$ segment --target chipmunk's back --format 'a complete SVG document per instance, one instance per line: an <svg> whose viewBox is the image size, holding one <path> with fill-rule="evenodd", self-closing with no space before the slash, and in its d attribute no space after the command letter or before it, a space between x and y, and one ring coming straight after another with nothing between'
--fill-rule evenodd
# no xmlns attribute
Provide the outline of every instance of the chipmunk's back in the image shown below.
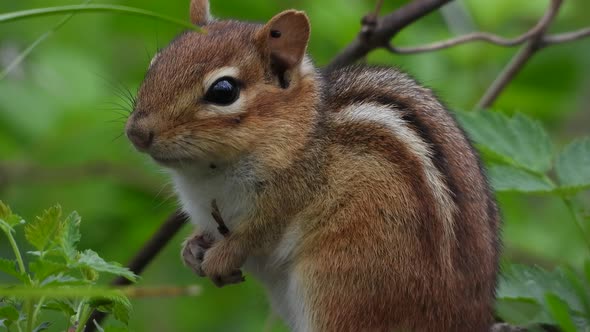
<svg viewBox="0 0 590 332"><path fill-rule="evenodd" d="M498 214L476 154L465 136L452 117L429 90L419 85L406 74L391 68L353 66L325 74L324 83L327 151L326 168L332 176L327 185L333 197L323 199L323 208L327 225L338 225L338 230L320 231L306 241L317 241L317 245L306 245L314 251L301 254L301 265L310 268L302 275L313 275L317 284L326 285L320 297L312 301L335 307L325 312L342 312L343 316L326 319L331 323L318 330L347 330L351 326L364 326L368 331L379 330L385 326L404 328L414 331L432 331L435 325L439 331L484 331L490 326L498 256ZM340 257L348 246L350 258ZM354 294L341 294L355 288ZM367 275L373 276L363 282L362 278Z"/></svg>

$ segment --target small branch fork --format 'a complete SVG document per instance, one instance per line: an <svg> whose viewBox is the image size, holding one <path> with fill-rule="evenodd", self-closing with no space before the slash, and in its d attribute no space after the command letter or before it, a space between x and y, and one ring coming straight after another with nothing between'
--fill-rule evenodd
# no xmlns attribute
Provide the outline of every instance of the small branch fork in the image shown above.
<svg viewBox="0 0 590 332"><path fill-rule="evenodd" d="M548 34L547 30L557 15L564 0L550 0L550 4L541 19L529 30L514 38L508 38L487 32L475 32L449 39L419 46L409 47L396 47L391 40L402 30L422 17L438 9L453 0L414 0L395 11L379 18L377 14L381 7L382 1L378 0L375 11L365 16L362 21L362 27L358 36L333 59L326 69L331 70L350 64L362 58L375 49L384 48L395 54L413 54L436 51L472 42L485 42L499 46L508 47L523 45L490 86L476 105L476 109L483 109L491 106L505 88L525 65L532 56L545 47L578 40L590 36L590 27L570 32L555 34Z"/></svg>

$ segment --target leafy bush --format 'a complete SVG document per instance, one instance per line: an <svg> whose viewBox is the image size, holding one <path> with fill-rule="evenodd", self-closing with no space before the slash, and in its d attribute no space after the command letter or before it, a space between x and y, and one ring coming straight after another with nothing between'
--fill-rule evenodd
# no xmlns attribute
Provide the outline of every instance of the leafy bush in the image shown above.
<svg viewBox="0 0 590 332"><path fill-rule="evenodd" d="M475 143L486 162L491 183L496 192L516 192L526 194L539 194L556 196L563 200L571 213L573 222L579 228L581 240L585 241L590 251L590 238L585 231L584 224L588 214L576 199L578 194L590 187L590 137L585 137L574 141L557 151L549 136L539 123L521 114L512 117L496 112L458 112L457 117ZM590 328L590 261L587 261L583 274L564 266L548 271L539 268L520 265L505 266L498 288L498 297L497 310L499 316L508 322L520 325L526 325L543 323L557 325L565 332L586 331Z"/></svg>
<svg viewBox="0 0 590 332"><path fill-rule="evenodd" d="M41 310L52 310L60 312L67 317L66 332L72 327L77 331L82 331L93 309L113 314L116 319L126 324L131 307L124 291L95 286L101 272L124 277L135 282L137 276L117 263L107 262L91 249L79 251L77 245L81 236L79 228L81 218L75 211L64 218L60 206L55 206L44 211L42 215L28 223L11 211L9 207L0 201L0 228L7 237L14 252L15 259L0 258L0 270L15 278L21 284L5 285L0 289L0 325L7 328L16 327L18 331L42 331L50 326L51 322L38 322ZM23 226L26 240L36 250L26 252L31 258L26 269L21 250L14 238L15 228Z"/></svg>

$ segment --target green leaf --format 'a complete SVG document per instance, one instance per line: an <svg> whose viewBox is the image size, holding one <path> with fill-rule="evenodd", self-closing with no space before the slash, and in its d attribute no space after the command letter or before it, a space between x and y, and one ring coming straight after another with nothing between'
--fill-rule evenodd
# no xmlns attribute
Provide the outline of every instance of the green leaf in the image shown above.
<svg viewBox="0 0 590 332"><path fill-rule="evenodd" d="M43 280L44 281L39 285L43 287L76 286L89 285L87 281L67 275L60 274L58 275L52 275Z"/></svg>
<svg viewBox="0 0 590 332"><path fill-rule="evenodd" d="M74 265L77 267L84 267L92 269L99 272L104 272L124 277L132 281L136 281L137 277L135 274L125 267L122 267L119 263L113 262L107 262L103 259L95 252L89 249L87 249L79 255L77 263Z"/></svg>
<svg viewBox="0 0 590 332"><path fill-rule="evenodd" d="M19 313L17 309L11 306L1 306L0 309L0 319L9 321L10 322L16 322L19 318Z"/></svg>
<svg viewBox="0 0 590 332"><path fill-rule="evenodd" d="M77 244L81 238L80 229L79 231L81 219L79 215L74 211L64 220L63 225L58 235L58 242L63 251L64 257L68 262L73 262L76 258L78 252L76 249Z"/></svg>
<svg viewBox="0 0 590 332"><path fill-rule="evenodd" d="M17 270L17 262L14 260L10 260L2 258L0 258L0 271L1 271L16 278L21 281L25 282L28 278Z"/></svg>
<svg viewBox="0 0 590 332"><path fill-rule="evenodd" d="M501 113L489 112L456 112L457 118L469 135L481 149L494 155L504 162L516 167L537 173L544 173L551 168L552 156L552 143L548 135L539 122L531 119L521 114L517 114L511 118Z"/></svg>
<svg viewBox="0 0 590 332"><path fill-rule="evenodd" d="M553 321L550 316L536 300L528 298L498 298L495 305L496 314L506 322L518 325L525 325L543 323L551 324Z"/></svg>
<svg viewBox="0 0 590 332"><path fill-rule="evenodd" d="M57 205L44 211L43 216L38 217L32 222L25 226L25 237L34 247L40 251L44 251L51 242L61 226L61 207Z"/></svg>
<svg viewBox="0 0 590 332"><path fill-rule="evenodd" d="M0 229L6 233L10 232L14 232L13 227L20 224L24 224L24 220L19 216L15 214L11 211L10 207L6 205L0 200Z"/></svg>
<svg viewBox="0 0 590 332"><path fill-rule="evenodd" d="M541 305L547 316L550 316L550 309L546 301L546 294L552 293L567 305L573 314L582 315L585 309L583 301L580 298L576 286L571 283L569 279L571 275L569 276L560 269L556 269L553 271L546 271L536 267L530 267L519 265L512 265L504 270L498 286L497 295L499 300L527 300ZM523 322L512 322L519 324L527 324L531 321L525 321ZM552 322L543 321L546 323L556 323ZM539 316L545 317L544 314Z"/></svg>
<svg viewBox="0 0 590 332"><path fill-rule="evenodd" d="M112 311L113 314L116 319L124 323L124 324L128 324L130 313L132 308L130 303L126 298L125 300L127 301L118 301L114 303Z"/></svg>
<svg viewBox="0 0 590 332"><path fill-rule="evenodd" d="M102 312L112 313L116 319L128 325L129 315L132 308L130 301L124 296L110 296L108 297L104 297L94 298L89 301L90 306Z"/></svg>
<svg viewBox="0 0 590 332"><path fill-rule="evenodd" d="M43 309L56 311L64 313L65 315L69 317L75 315L76 312L76 308L72 300L66 299L52 299L46 303L43 307Z"/></svg>
<svg viewBox="0 0 590 332"><path fill-rule="evenodd" d="M34 332L38 332L46 330L51 326L51 323L49 322L42 322L41 324L36 327L33 331Z"/></svg>
<svg viewBox="0 0 590 332"><path fill-rule="evenodd" d="M36 281L42 281L48 277L68 270L68 266L62 263L57 262L50 260L44 260L42 261L36 261L29 263L29 270L34 273Z"/></svg>
<svg viewBox="0 0 590 332"><path fill-rule="evenodd" d="M545 295L545 299L550 312L555 321L557 322L563 331L568 332L576 332L577 329L570 315L568 307L566 303L562 301L559 297L550 293Z"/></svg>
<svg viewBox="0 0 590 332"><path fill-rule="evenodd" d="M498 192L512 192L535 193L551 193L555 188L552 182L543 176L510 166L502 165L493 165L488 168L488 173L492 187Z"/></svg>
<svg viewBox="0 0 590 332"><path fill-rule="evenodd" d="M560 185L564 190L574 192L590 188L590 137L586 137L575 141L569 144L561 151L557 157L555 167L556 174L559 181Z"/></svg>

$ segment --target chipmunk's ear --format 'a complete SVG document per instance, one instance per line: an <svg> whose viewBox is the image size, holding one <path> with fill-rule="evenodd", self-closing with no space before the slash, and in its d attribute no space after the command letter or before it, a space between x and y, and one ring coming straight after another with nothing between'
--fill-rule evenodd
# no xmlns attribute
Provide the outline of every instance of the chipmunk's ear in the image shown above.
<svg viewBox="0 0 590 332"><path fill-rule="evenodd" d="M191 0L190 7L190 17L192 23L198 26L203 26L209 23L212 19L211 14L210 16L209 1L207 0Z"/></svg>
<svg viewBox="0 0 590 332"><path fill-rule="evenodd" d="M287 10L276 15L258 31L256 37L263 53L268 57L271 68L280 78L284 76L285 72L292 69L300 64L305 54L310 34L310 24L308 19L304 12L292 10ZM281 85L285 85L285 82L281 81Z"/></svg>

